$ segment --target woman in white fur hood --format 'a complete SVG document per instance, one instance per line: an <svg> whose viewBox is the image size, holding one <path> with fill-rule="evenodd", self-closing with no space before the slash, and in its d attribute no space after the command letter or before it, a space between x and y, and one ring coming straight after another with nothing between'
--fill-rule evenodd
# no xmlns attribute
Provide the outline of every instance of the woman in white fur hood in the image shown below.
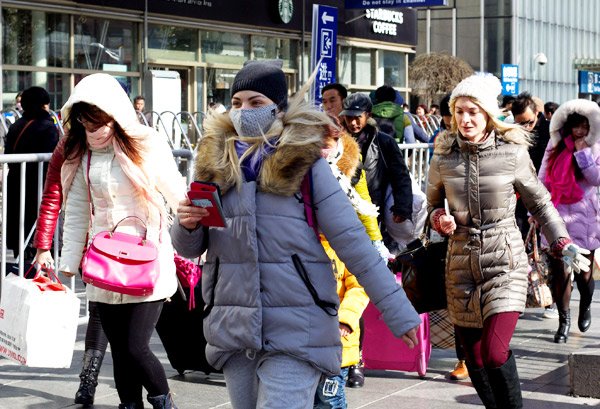
<svg viewBox="0 0 600 409"><path fill-rule="evenodd" d="M100 232L113 230L120 220L119 231L146 238L157 246L160 270L151 295L145 296L129 295L88 284L86 290L88 299L97 304L101 322L112 349L115 383L121 402L119 408L143 408L142 387L148 391L148 400L154 408L174 408L163 366L149 348L150 338L160 315L164 300L174 294L177 286L173 250L168 230L169 219L164 200L174 209L185 196L185 184L176 166L167 143L152 128L140 125L129 99L117 81L108 74L92 74L78 83L61 112L67 134L64 148L65 160L61 170L61 180L65 204L64 244L58 270L71 277L78 271L84 248ZM128 216L136 216L144 222L145 226L135 220Z"/></svg>

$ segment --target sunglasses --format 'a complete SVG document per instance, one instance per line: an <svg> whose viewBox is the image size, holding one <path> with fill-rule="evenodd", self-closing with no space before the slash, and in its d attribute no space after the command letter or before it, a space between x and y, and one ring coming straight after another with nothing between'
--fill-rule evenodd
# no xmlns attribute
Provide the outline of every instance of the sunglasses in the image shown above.
<svg viewBox="0 0 600 409"><path fill-rule="evenodd" d="M82 116L83 115L78 115L76 118L77 122L82 123L80 124L84 124L88 122L92 122L90 121Z"/></svg>
<svg viewBox="0 0 600 409"><path fill-rule="evenodd" d="M524 122L519 122L519 125L524 126L532 125L535 121L535 119L531 119L531 120Z"/></svg>

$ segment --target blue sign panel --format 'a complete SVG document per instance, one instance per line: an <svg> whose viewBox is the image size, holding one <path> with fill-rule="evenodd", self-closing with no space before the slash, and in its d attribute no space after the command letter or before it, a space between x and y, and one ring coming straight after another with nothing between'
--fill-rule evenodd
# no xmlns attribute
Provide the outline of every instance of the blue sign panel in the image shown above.
<svg viewBox="0 0 600 409"><path fill-rule="evenodd" d="M502 82L502 95L518 95L519 93L518 65L502 64L501 78Z"/></svg>
<svg viewBox="0 0 600 409"><path fill-rule="evenodd" d="M448 0L345 0L345 9L358 9L377 8L384 7L388 8L395 7L419 7L442 6L448 6Z"/></svg>
<svg viewBox="0 0 600 409"><path fill-rule="evenodd" d="M311 87L311 97L317 105L322 102L322 89L325 85L335 82L336 61L337 39L337 30L338 8L320 5L313 5L312 46L311 64L312 70L318 69L317 75L315 81Z"/></svg>
<svg viewBox="0 0 600 409"><path fill-rule="evenodd" d="M584 71L579 71L579 92L589 94L600 94L600 72Z"/></svg>

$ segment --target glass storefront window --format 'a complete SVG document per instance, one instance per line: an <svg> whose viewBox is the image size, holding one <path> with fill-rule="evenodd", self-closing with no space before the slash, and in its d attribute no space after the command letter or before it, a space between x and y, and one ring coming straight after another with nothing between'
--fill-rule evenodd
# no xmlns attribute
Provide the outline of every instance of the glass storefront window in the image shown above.
<svg viewBox="0 0 600 409"><path fill-rule="evenodd" d="M231 87L236 74L237 74L238 70L234 70L213 68L207 68L206 72L207 74L207 104L214 102L220 103L229 108L231 105Z"/></svg>
<svg viewBox="0 0 600 409"><path fill-rule="evenodd" d="M297 67L297 55L298 41L287 39L281 39L272 37L254 36L252 38L254 60L266 60L279 59L283 60L283 68L296 69Z"/></svg>
<svg viewBox="0 0 600 409"><path fill-rule="evenodd" d="M350 46L340 46L341 50L338 62L338 74L339 82L345 84L351 84L369 86L375 85L374 64L374 57L375 51L363 48L359 48Z"/></svg>
<svg viewBox="0 0 600 409"><path fill-rule="evenodd" d="M241 34L210 31L201 32L201 49L203 62L229 64L242 64L250 58L250 36Z"/></svg>
<svg viewBox="0 0 600 409"><path fill-rule="evenodd" d="M69 74L37 72L2 70L2 85L3 89L2 98L2 106L5 108L13 108L15 105L15 98L18 93L33 86L39 86L45 88L48 92L50 96L50 109L58 113L70 95L69 82Z"/></svg>
<svg viewBox="0 0 600 409"><path fill-rule="evenodd" d="M2 8L3 24L3 39L2 56L4 64L23 65L42 67L70 67L69 56L69 17L65 15L48 13L42 11L20 10L8 8Z"/></svg>
<svg viewBox="0 0 600 409"><path fill-rule="evenodd" d="M384 50L379 50L378 73L378 84L382 82L393 87L406 87L406 59L404 53Z"/></svg>
<svg viewBox="0 0 600 409"><path fill-rule="evenodd" d="M77 16L74 23L74 67L78 68L94 70L125 71L138 71L137 43L138 45L136 26L131 22L83 16Z"/></svg>
<svg viewBox="0 0 600 409"><path fill-rule="evenodd" d="M198 31L194 29L181 27L154 25L150 24L148 27L148 59L159 59L185 61L198 61Z"/></svg>

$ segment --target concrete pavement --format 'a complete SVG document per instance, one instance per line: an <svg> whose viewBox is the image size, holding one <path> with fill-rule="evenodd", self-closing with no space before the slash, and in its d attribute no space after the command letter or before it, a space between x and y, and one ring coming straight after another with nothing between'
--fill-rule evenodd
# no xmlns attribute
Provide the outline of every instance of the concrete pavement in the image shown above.
<svg viewBox="0 0 600 409"><path fill-rule="evenodd" d="M578 293L575 289L573 295L572 308L574 322L567 345L553 344L552 339L557 327L557 319L541 319L543 309L529 309L519 321L511 346L516 356L522 385L525 408L549 408L572 409L584 407L600 407L600 400L569 396L569 371L567 358L569 353L576 350L600 345L600 299L594 300L592 312L594 320L588 333L582 334L577 330ZM426 376L420 379L416 373L388 371L367 371L365 386L359 389L347 389L348 407L352 409L367 408L404 408L417 409L456 408L464 409L482 407L478 398L468 379L463 381L453 381L448 378L448 372L452 370L456 360L453 350L433 350ZM0 408L25 409L54 409L80 406L73 403L74 395L78 387L86 326L82 324L79 328L71 369L49 370L23 367L0 357ZM151 346L165 366L172 391L176 393L175 402L180 409L191 408L231 408L223 377L219 375L206 376L202 373L188 372L181 376L170 367L160 340L154 335ZM112 360L108 352L101 373L94 409L116 408L119 402L112 378Z"/></svg>

